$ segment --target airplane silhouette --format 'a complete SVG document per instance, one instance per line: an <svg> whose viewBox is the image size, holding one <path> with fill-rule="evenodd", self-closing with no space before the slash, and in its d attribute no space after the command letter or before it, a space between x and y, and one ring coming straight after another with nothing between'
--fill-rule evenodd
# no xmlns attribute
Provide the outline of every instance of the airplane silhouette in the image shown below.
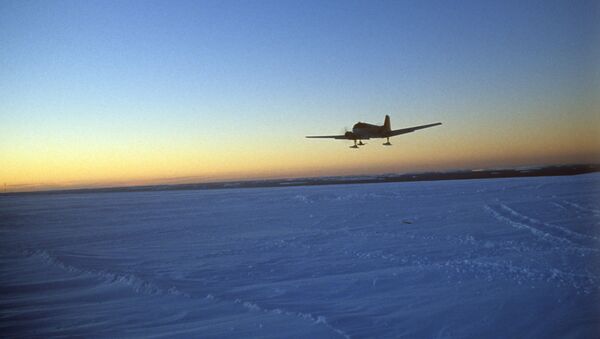
<svg viewBox="0 0 600 339"><path fill-rule="evenodd" d="M354 125L351 131L347 131L342 135L316 136L306 136L306 138L327 138L349 140L354 140L354 145L349 148L357 148L359 146L366 145L361 141L373 138L385 138L388 140L383 145L388 146L392 145L389 140L389 138L397 135L413 132L417 130L431 127L441 125L441 122L394 130L392 130L389 116L386 114L383 126L359 122ZM357 145L357 139L359 142Z"/></svg>

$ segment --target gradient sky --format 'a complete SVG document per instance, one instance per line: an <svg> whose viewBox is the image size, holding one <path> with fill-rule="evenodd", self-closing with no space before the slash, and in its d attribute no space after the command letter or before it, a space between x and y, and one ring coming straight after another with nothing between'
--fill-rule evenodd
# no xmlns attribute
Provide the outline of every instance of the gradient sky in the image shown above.
<svg viewBox="0 0 600 339"><path fill-rule="evenodd" d="M107 1L0 1L0 184L5 183L8 191L53 188L209 181L217 180L418 171L599 161L600 150L599 9L598 1ZM385 114L391 115L392 129L440 121L445 125L392 139L393 147L383 147L380 140L370 140L362 150L349 149L350 141L304 139L304 135L337 134L358 121L382 123Z"/></svg>

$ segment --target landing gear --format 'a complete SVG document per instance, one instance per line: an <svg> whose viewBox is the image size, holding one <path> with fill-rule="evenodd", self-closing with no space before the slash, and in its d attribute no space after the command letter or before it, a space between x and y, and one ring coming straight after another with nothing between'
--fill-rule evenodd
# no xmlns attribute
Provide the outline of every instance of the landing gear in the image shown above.
<svg viewBox="0 0 600 339"><path fill-rule="evenodd" d="M349 147L352 148L358 149L358 144L357 146L356 138L354 141L354 145L352 146Z"/></svg>
<svg viewBox="0 0 600 339"><path fill-rule="evenodd" d="M382 144L386 146L391 146L392 145L389 140L389 137L385 138L387 139L386 143Z"/></svg>
<svg viewBox="0 0 600 339"><path fill-rule="evenodd" d="M364 146L365 144L361 141L363 140L359 140L358 146L359 145L360 146Z"/></svg>

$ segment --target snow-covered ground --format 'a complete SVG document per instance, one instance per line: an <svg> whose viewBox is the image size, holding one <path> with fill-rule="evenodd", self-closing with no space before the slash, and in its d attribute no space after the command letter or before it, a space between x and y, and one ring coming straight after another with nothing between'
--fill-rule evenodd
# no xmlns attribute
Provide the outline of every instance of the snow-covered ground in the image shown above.
<svg viewBox="0 0 600 339"><path fill-rule="evenodd" d="M189 337L334 338L338 337L485 338L600 337L600 174L561 177L247 189L0 196L0 333L5 337L60 336L111 337Z"/></svg>

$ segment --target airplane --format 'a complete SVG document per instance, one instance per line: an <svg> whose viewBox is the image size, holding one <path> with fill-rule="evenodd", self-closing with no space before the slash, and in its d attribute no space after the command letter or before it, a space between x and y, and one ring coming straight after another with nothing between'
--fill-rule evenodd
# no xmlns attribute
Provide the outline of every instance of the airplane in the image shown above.
<svg viewBox="0 0 600 339"><path fill-rule="evenodd" d="M342 135L314 136L306 136L306 138L327 138L349 140L354 140L354 145L349 148L357 148L366 144L361 141L373 138L386 138L387 142L383 143L384 146L391 146L389 138L397 135L409 133L421 129L437 126L442 124L440 122L412 127L395 130L391 129L390 117L386 114L383 126L359 122L354 125L351 131L347 131ZM359 141L357 145L357 140Z"/></svg>

